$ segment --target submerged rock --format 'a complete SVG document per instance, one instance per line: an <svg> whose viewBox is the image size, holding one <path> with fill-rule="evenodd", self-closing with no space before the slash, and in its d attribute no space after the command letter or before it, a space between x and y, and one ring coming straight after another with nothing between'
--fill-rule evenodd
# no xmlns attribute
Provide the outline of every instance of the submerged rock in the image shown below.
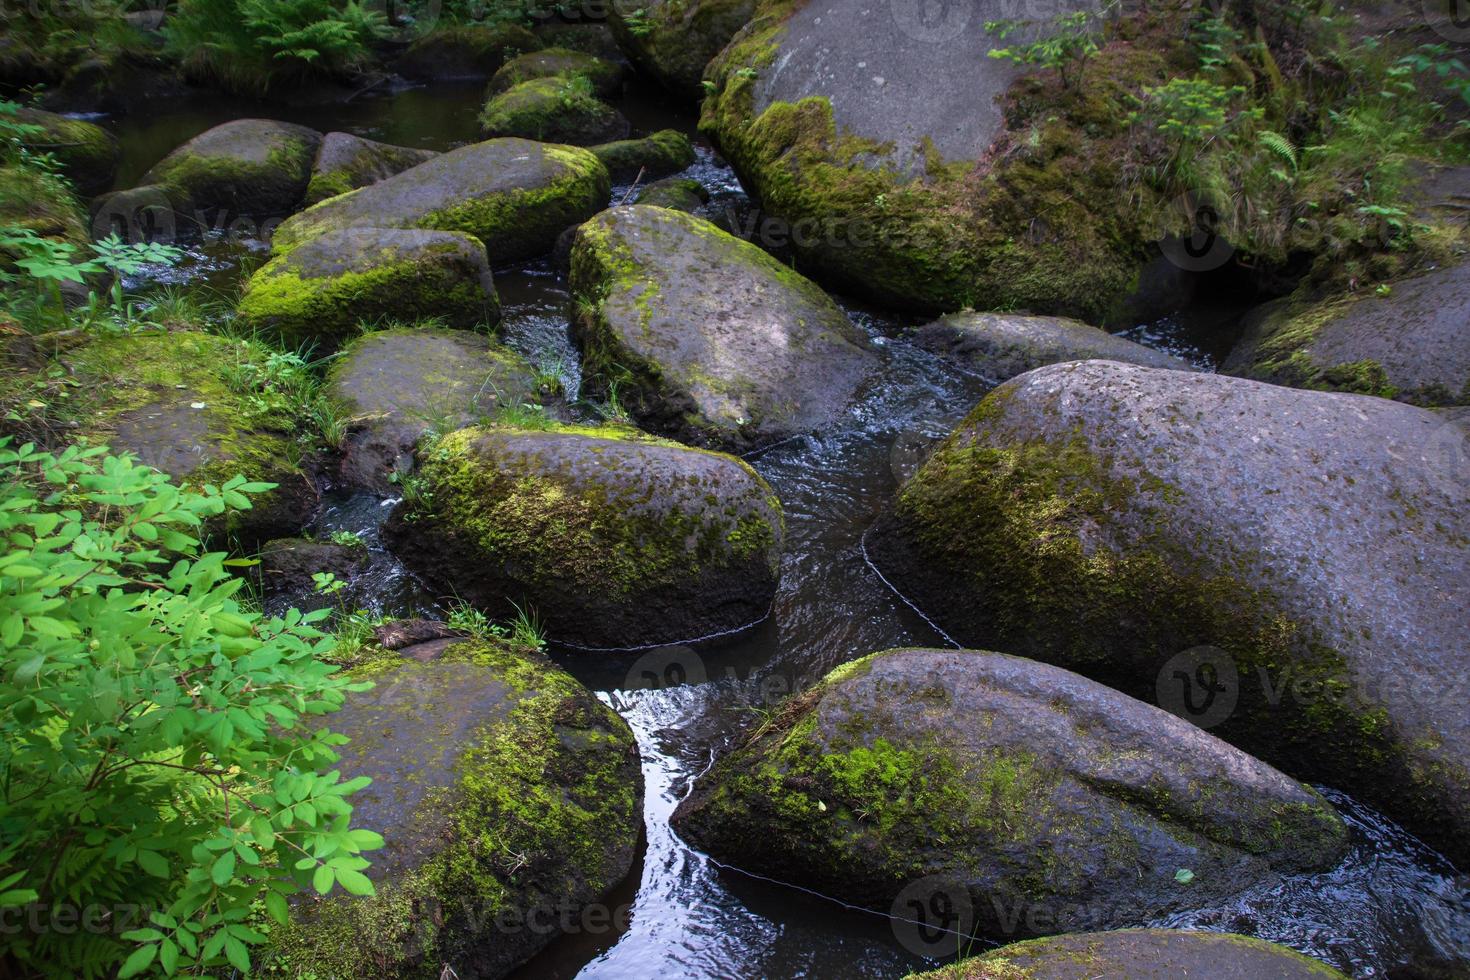
<svg viewBox="0 0 1470 980"><path fill-rule="evenodd" d="M609 23L617 42L632 62L672 91L693 104L706 94L701 83L707 65L750 19L756 7L754 0L652 0L638 6L615 4L609 5Z"/></svg>
<svg viewBox="0 0 1470 980"><path fill-rule="evenodd" d="M1257 938L1225 933L1184 931L1164 929L1130 929L1102 933L1066 935L1021 942L934 971L912 975L909 980L1095 980L1100 977L1136 980L1173 980L1190 976L1219 980L1346 980L1345 975L1326 965L1287 948Z"/></svg>
<svg viewBox="0 0 1470 980"><path fill-rule="evenodd" d="M247 323L280 336L290 347L307 341L324 348L335 348L368 323L436 317L453 327L493 326L500 319L499 303L483 244L468 234L407 228L352 228L320 234L285 255L277 256L250 277L237 312Z"/></svg>
<svg viewBox="0 0 1470 980"><path fill-rule="evenodd" d="M746 451L829 425L841 415L879 363L841 309L816 286L756 247L726 234L705 220L663 208L631 205L607 210L580 227L574 248L570 283L574 301L574 334L584 354L584 372L593 386L617 384L618 396L640 425L690 443Z"/></svg>
<svg viewBox="0 0 1470 980"><path fill-rule="evenodd" d="M1304 306L1280 300L1251 314L1245 335L1223 367L1229 373L1296 387L1347 391L1384 396L1426 406L1470 405L1470 262L1463 263L1393 284L1386 296L1366 295L1331 299Z"/></svg>
<svg viewBox="0 0 1470 980"><path fill-rule="evenodd" d="M954 360L997 382L1048 364L1077 360L1102 359L1184 371L1194 370L1190 364L1174 357L1142 346L1079 321L1064 318L990 313L962 313L949 315L916 330L914 341L920 346Z"/></svg>
<svg viewBox="0 0 1470 980"><path fill-rule="evenodd" d="M274 928L262 958L268 971L324 979L437 977L446 968L464 980L487 980L504 976L560 935L563 921L579 922L584 907L599 900L631 870L642 826L642 782L635 742L627 724L579 683L543 657L488 643L462 642L421 663L410 649L371 661L357 672L376 686L350 696L345 706L325 723L350 739L334 767L374 782L353 796L354 824L381 832L387 845L369 855L376 896L358 898L342 895L299 902L288 926Z"/></svg>
<svg viewBox="0 0 1470 980"><path fill-rule="evenodd" d="M581 76L569 77L541 77L522 82L489 98L479 117L482 131L487 137L522 137L536 140L584 146L627 137L631 125L623 115L593 94L591 82Z"/></svg>
<svg viewBox="0 0 1470 980"><path fill-rule="evenodd" d="M634 203L662 207L693 213L709 202L710 194L699 181L687 178L669 178L654 183L643 189Z"/></svg>
<svg viewBox="0 0 1470 980"><path fill-rule="evenodd" d="M14 121L23 125L38 127L39 131L21 136L22 145L35 152L52 154L82 194L94 194L109 188L122 154L116 138L96 124L45 111L22 107L13 116Z"/></svg>
<svg viewBox="0 0 1470 980"><path fill-rule="evenodd" d="M385 531L391 546L413 570L478 607L505 615L519 608L535 611L554 641L594 648L618 648L679 642L748 626L766 615L776 587L784 534L780 505L772 490L748 465L735 458L655 439L630 429L553 427L545 430L471 428L452 433L422 455L418 492L395 511Z"/></svg>
<svg viewBox="0 0 1470 980"><path fill-rule="evenodd" d="M242 218L267 219L287 216L302 205L311 175L312 164L322 140L321 134L306 127L265 119L241 119L216 126L183 144L150 169L139 184L156 188L167 196L175 212L189 219L221 227Z"/></svg>
<svg viewBox="0 0 1470 980"><path fill-rule="evenodd" d="M997 647L1068 666L1142 699L1157 700L1297 775L1353 788L1460 862L1470 856L1470 728L1461 680L1470 668L1470 482L1463 429L1429 411L1372 397L1300 391L1221 376L1156 370L1104 360L1042 367L995 390L917 472L867 538L868 552L890 581L960 642Z"/></svg>
<svg viewBox="0 0 1470 980"><path fill-rule="evenodd" d="M330 370L327 386L329 397L352 419L352 430L344 446L340 474L347 484L386 493L393 491L391 480L411 472L418 443L427 431L460 428L493 416L499 409L540 401L532 368L516 354L481 335L462 331L422 327L375 331L348 344Z"/></svg>
<svg viewBox="0 0 1470 980"><path fill-rule="evenodd" d="M1120 927L1226 898L1274 875L1332 868L1346 849L1347 830L1334 809L1319 794L1184 721L1060 668L1005 655L977 651L908 649L883 652L837 669L813 689L793 699L745 743L719 762L673 815L675 828L724 863L802 885L862 906L887 912L921 878L944 879L954 903L972 907L977 934L995 936ZM1177 880L1180 868L1192 872L1191 882Z"/></svg>
<svg viewBox="0 0 1470 980"><path fill-rule="evenodd" d="M630 182L642 175L644 179L653 179L684 170L695 162L696 156L690 140L680 131L662 130L640 139L622 140L589 147L590 151L605 165L614 183Z"/></svg>
<svg viewBox="0 0 1470 980"><path fill-rule="evenodd" d="M497 71L487 89L487 96L505 92L525 81L552 77L566 79L577 77L585 78L590 82L596 95L603 99L615 98L622 90L624 78L623 66L583 52L561 48L546 48L511 59Z"/></svg>
<svg viewBox="0 0 1470 980"><path fill-rule="evenodd" d="M386 179L438 155L435 151L395 146L339 132L332 132L325 136L315 159L305 199L307 205Z"/></svg>
<svg viewBox="0 0 1470 980"><path fill-rule="evenodd" d="M279 255L324 232L353 228L416 228L463 232L480 239L493 263L518 261L549 252L558 234L569 225L581 222L607 205L611 189L606 171L592 154L579 148L517 139L496 139L452 150L381 182L324 201L285 221L276 231L272 244Z"/></svg>
<svg viewBox="0 0 1470 980"><path fill-rule="evenodd" d="M455 25L436 30L414 41L407 50L392 62L391 68L403 77L416 81L446 81L490 78L507 61L523 53L540 49L543 43L530 31L518 25L491 27L479 25Z"/></svg>

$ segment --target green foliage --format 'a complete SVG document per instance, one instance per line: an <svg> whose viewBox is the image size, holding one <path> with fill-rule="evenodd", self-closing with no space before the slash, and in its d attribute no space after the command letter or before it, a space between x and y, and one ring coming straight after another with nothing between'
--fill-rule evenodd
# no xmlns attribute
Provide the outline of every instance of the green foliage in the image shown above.
<svg viewBox="0 0 1470 980"><path fill-rule="evenodd" d="M655 25L650 21L646 9L640 8L628 12L623 15L623 23L627 30L635 37L647 37L655 31Z"/></svg>
<svg viewBox="0 0 1470 980"><path fill-rule="evenodd" d="M301 85L313 79L351 77L371 59L371 46L387 29L383 16L357 0L183 0L178 11L164 25L168 49L181 59L186 73L237 94L257 95Z"/></svg>
<svg viewBox="0 0 1470 980"><path fill-rule="evenodd" d="M522 648L539 651L545 647L545 636L543 627L533 614L517 606L517 616L508 624L494 623L482 612L460 599L456 599L448 605L445 623L452 629L477 640L504 640Z"/></svg>
<svg viewBox="0 0 1470 980"><path fill-rule="evenodd" d="M25 905L39 928L0 932L0 960L52 975L93 976L249 971L251 947L266 939L260 909L279 922L287 918L287 896L309 890L372 893L362 852L381 846L379 835L351 827L350 795L368 782L328 770L343 739L308 720L335 711L353 686L324 661L334 642L315 626L327 612L266 618L237 598L245 580L230 574L224 554L200 554L199 525L229 508L249 508L249 495L270 488L238 478L199 493L180 489L161 473L98 447L70 447L54 455L0 443L0 531L6 543L0 578L0 903ZM96 928L50 930L79 912Z"/></svg>
<svg viewBox="0 0 1470 980"><path fill-rule="evenodd" d="M0 227L0 251L11 257L11 265L20 273L0 271L0 282L20 286L10 298L10 306L33 331L82 327L117 330L133 328L148 322L146 316L125 298L122 277L139 273L151 265L171 265L183 257L180 248L154 243L125 243L114 234L89 245L92 254L84 256L76 244L42 236L30 229L14 226ZM112 277L105 300L92 293L79 311L68 311L61 289L62 282L82 283L105 274Z"/></svg>
<svg viewBox="0 0 1470 980"><path fill-rule="evenodd" d="M1099 49L1095 33L1095 15L1089 11L1076 11L1054 17L1050 22L1051 32L1042 34L1030 42L1015 46L989 50L988 57L1008 60L1023 65L1033 65L1058 71L1064 87L1070 88L1081 81L1087 62ZM985 29L1003 40L1016 30L1025 30L1030 26L1027 22L1014 20L986 21Z"/></svg>

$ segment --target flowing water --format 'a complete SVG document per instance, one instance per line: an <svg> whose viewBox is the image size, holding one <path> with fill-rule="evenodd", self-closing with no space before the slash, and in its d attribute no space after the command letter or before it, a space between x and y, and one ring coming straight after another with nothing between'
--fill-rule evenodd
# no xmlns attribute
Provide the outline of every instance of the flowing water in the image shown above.
<svg viewBox="0 0 1470 980"><path fill-rule="evenodd" d="M799 888L740 874L683 845L667 820L692 783L742 728L843 661L900 644L944 645L948 640L891 590L864 558L863 533L928 445L948 432L992 385L904 342L905 321L848 305L850 315L886 360L886 369L837 427L765 450L749 460L780 495L789 525L782 583L769 617L753 629L722 642L611 654L554 649L551 655L628 719L639 741L646 783L645 844L633 875L607 899L606 915L586 919L519 972L522 977L895 977L932 963L914 952L905 924ZM1226 903L1200 908L1156 924L1242 932L1285 943L1360 977L1455 975L1470 971L1470 880L1389 821L1336 790L1324 788L1352 826L1353 849L1338 867L1321 875L1274 878ZM177 143L225 119L264 114L408 145L444 148L473 139L480 85L367 94L347 105L282 111L209 99L120 123L127 158L125 180L134 179ZM506 341L538 363L557 363L572 398L580 381L575 351L567 337L565 283L543 262L497 272ZM375 613L431 615L442 611L436 596L426 591L379 545L377 531L393 502L361 495L328 494L312 531L355 530L368 542L373 560L353 589ZM1228 348L1230 311L1202 309L1136 328L1128 335L1211 367ZM259 242L217 239L192 246L187 262L158 280L228 288L264 249ZM719 197L739 194L734 176L705 148L691 173ZM676 121L656 100L643 98L628 111L644 131Z"/></svg>

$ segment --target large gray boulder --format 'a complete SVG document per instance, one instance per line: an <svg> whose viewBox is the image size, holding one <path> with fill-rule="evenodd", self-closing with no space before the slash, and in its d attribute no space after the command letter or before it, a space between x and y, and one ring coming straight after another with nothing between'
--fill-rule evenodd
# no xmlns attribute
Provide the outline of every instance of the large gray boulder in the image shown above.
<svg viewBox="0 0 1470 980"><path fill-rule="evenodd" d="M329 198L386 179L438 155L436 151L391 145L340 132L332 132L325 135L315 159L304 201L308 206Z"/></svg>
<svg viewBox="0 0 1470 980"><path fill-rule="evenodd" d="M558 234L569 225L579 223L606 206L611 192L607 172L591 153L574 147L515 139L495 139L447 152L386 180L325 200L278 226L272 245L279 255L324 232L355 228L416 228L462 232L480 239L493 263L517 261L549 252Z"/></svg>
<svg viewBox="0 0 1470 980"><path fill-rule="evenodd" d="M242 119L216 126L178 147L148 171L139 183L162 192L177 213L212 226L224 226L242 218L263 220L287 216L302 205L322 136L316 131L300 125L262 119Z"/></svg>
<svg viewBox="0 0 1470 980"><path fill-rule="evenodd" d="M990 313L964 313L948 315L918 329L913 336L916 344L954 360L998 383L1047 364L1076 360L1105 359L1175 370L1194 370L1189 364L1175 357L1145 347L1079 321L1064 318Z"/></svg>
<svg viewBox="0 0 1470 980"><path fill-rule="evenodd" d="M1345 974L1290 949L1252 937L1223 933L1152 929L1130 929L1092 934L1072 934L1016 943L930 972L912 975L910 980L1097 980L1101 978L1127 978L1131 980L1175 980L1194 977L1228 980L1344 980Z"/></svg>
<svg viewBox="0 0 1470 980"><path fill-rule="evenodd" d="M374 331L346 346L329 370L327 394L352 421L351 430L343 449L340 476L347 485L388 493L393 489L392 481L412 471L418 441L429 431L460 428L494 415L498 410L540 400L533 370L520 356L482 335L466 331L421 327Z"/></svg>
<svg viewBox="0 0 1470 980"><path fill-rule="evenodd" d="M883 652L837 669L812 690L797 697L701 780L673 817L675 827L722 862L812 888L850 903L888 912L926 878L947 882L950 902L972 907L976 934L996 936L1119 927L1224 898L1279 873L1331 868L1345 851L1348 831L1334 809L1315 792L1181 719L1057 667L991 652L904 649Z"/></svg>
<svg viewBox="0 0 1470 980"><path fill-rule="evenodd" d="M584 355L584 371L595 387L617 385L618 396L642 426L693 444L748 450L829 425L844 411L878 362L843 312L820 289L754 245L732 237L701 218L663 208L637 205L610 209L580 227L573 251L570 283L574 301L574 333Z"/></svg>
<svg viewBox="0 0 1470 980"><path fill-rule="evenodd" d="M442 438L422 456L415 491L394 513L384 531L390 544L408 565L437 585L486 610L508 614L518 607L535 611L554 641L594 648L620 648L685 641L748 626L766 615L776 587L784 533L780 505L772 490L748 465L733 457L692 449L619 427L532 429L466 428Z"/></svg>
<svg viewBox="0 0 1470 980"><path fill-rule="evenodd" d="M323 349L334 349L363 328L384 320L410 321L433 316L454 327L493 326L500 319L500 308L484 246L469 234L408 228L350 227L319 234L286 254L275 257L252 275L239 302L238 315L249 324L283 338L289 346L309 342Z"/></svg>
<svg viewBox="0 0 1470 980"><path fill-rule="evenodd" d="M756 0L649 0L636 4L614 3L609 5L609 23L618 44L634 64L691 104L705 95L701 82L707 65L751 18L756 8Z"/></svg>
<svg viewBox="0 0 1470 980"><path fill-rule="evenodd" d="M1351 787L1462 862L1470 854L1470 717L1463 709L1463 678L1470 669L1470 482L1463 429L1434 413L1395 402L1346 394L1307 392L1227 377L1159 370L1107 361L1084 361L1041 368L997 388L911 478L867 538L867 551L890 581L960 642L998 647L1070 667L1142 699L1157 700L1298 776Z"/></svg>
<svg viewBox="0 0 1470 980"><path fill-rule="evenodd" d="M1463 263L1393 284L1387 295L1366 294L1332 299L1310 304L1274 303L1252 314L1244 337L1223 367L1229 373L1292 386L1375 394L1427 406L1470 405L1470 262Z"/></svg>
<svg viewBox="0 0 1470 980"><path fill-rule="evenodd" d="M358 898L342 895L299 903L288 926L274 927L263 955L267 973L332 980L424 977L450 971L464 980L492 980L506 975L553 940L630 872L642 828L642 782L635 742L626 723L587 689L543 657L492 643L437 643L381 654L358 670L376 686L354 694L327 724L350 739L334 767L373 782L352 796L355 825L377 830L386 846L369 854L376 896Z"/></svg>

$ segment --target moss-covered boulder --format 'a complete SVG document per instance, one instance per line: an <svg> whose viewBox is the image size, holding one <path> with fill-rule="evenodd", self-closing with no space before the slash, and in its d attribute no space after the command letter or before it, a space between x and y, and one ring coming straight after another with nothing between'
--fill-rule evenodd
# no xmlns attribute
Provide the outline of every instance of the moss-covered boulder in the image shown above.
<svg viewBox="0 0 1470 980"><path fill-rule="evenodd" d="M645 179L653 179L676 173L690 167L696 160L694 149L688 137L677 130L662 130L643 138L617 141L590 147L590 149L606 167L613 181L619 183L630 182L642 174Z"/></svg>
<svg viewBox="0 0 1470 980"><path fill-rule="evenodd" d="M20 108L13 117L17 123L37 128L22 138L24 145L33 151L52 154L83 194L95 194L108 188L116 172L120 156L120 148L115 137L101 127L93 123L31 108Z"/></svg>
<svg viewBox="0 0 1470 980"><path fill-rule="evenodd" d="M1310 957L1257 938L1225 933L1156 929L1132 929L1092 934L1070 934L1012 944L934 971L912 975L908 980L1096 980L1101 977L1135 980L1172 980L1189 977L1228 980L1346 980L1346 975Z"/></svg>
<svg viewBox="0 0 1470 980"><path fill-rule="evenodd" d="M701 82L707 65L751 18L756 8L756 0L651 0L638 4L610 4L609 23L617 41L632 62L670 90L692 103L704 96Z"/></svg>
<svg viewBox="0 0 1470 980"><path fill-rule="evenodd" d="M507 91L523 82L545 78L585 78L592 86L595 95L603 99L612 99L620 94L624 83L624 69L622 65L580 51L552 47L524 54L509 61L496 72L487 88L487 96L493 96Z"/></svg>
<svg viewBox="0 0 1470 980"><path fill-rule="evenodd" d="M998 647L1070 667L1133 695L1165 704L1292 773L1355 790L1461 861L1470 856L1470 723L1457 682L1470 666L1470 526L1462 431L1433 412L1373 397L1302 391L1222 376L1158 370L1108 361L1087 361L1039 368L996 389L909 480L867 539L867 552L890 581L960 642Z"/></svg>
<svg viewBox="0 0 1470 980"><path fill-rule="evenodd" d="M1186 361L1115 336L1081 321L1055 317L966 312L948 315L916 330L913 340L920 346L950 358L995 381L1003 381L1030 370L1052 363L1077 360L1105 359L1175 370L1194 370Z"/></svg>
<svg viewBox="0 0 1470 980"><path fill-rule="evenodd" d="M28 229L43 237L56 239L80 246L90 242L85 213L76 197L64 181L54 176L30 167L9 165L0 167L0 224Z"/></svg>
<svg viewBox="0 0 1470 980"><path fill-rule="evenodd" d="M611 185L606 171L592 154L580 148L515 139L497 139L466 146L440 155L398 175L319 203L278 226L271 244L279 255L324 232L353 228L416 228L463 232L481 240L492 263L514 262L549 252L558 234L607 206Z"/></svg>
<svg viewBox="0 0 1470 980"><path fill-rule="evenodd" d="M392 480L412 471L416 447L425 432L463 427L493 416L502 408L515 408L540 400L534 371L521 357L477 333L423 327L374 331L354 341L343 350L329 372L327 394L352 420L352 430L344 446L340 474L345 484L386 493L393 490Z"/></svg>
<svg viewBox="0 0 1470 980"><path fill-rule="evenodd" d="M221 546L232 538L247 549L272 538L294 535L304 525L316 503L316 491L296 462L302 455L299 423L281 397L260 386L268 353L257 345L194 332L158 332L99 338L58 358L76 385L66 411L75 433L119 452L128 452L189 486L220 485L240 474L250 481L274 483L277 489L251 496L252 507L215 522L207 529Z"/></svg>
<svg viewBox="0 0 1470 980"><path fill-rule="evenodd" d="M536 611L552 640L594 649L673 643L737 629L765 617L776 587L784 533L780 505L770 488L747 464L733 457L688 448L627 429L554 427L546 430L467 428L443 438L421 458L417 493L396 510L385 529L390 544L409 566L442 588L492 612L511 613L516 605Z"/></svg>
<svg viewBox="0 0 1470 980"><path fill-rule="evenodd" d="M1465 262L1393 284L1383 295L1365 293L1307 304L1279 301L1251 314L1245 336L1223 366L1228 373L1298 387L1374 394L1426 406L1470 405L1470 262Z"/></svg>
<svg viewBox="0 0 1470 980"><path fill-rule="evenodd" d="M607 61L626 62L625 57L606 22L589 20L575 23L552 19L542 21L534 26L533 33L544 46L569 49L593 55Z"/></svg>
<svg viewBox="0 0 1470 980"><path fill-rule="evenodd" d="M334 767L374 782L353 796L354 823L380 831L387 844L371 855L375 897L341 896L298 903L289 926L275 928L262 959L266 975L323 980L436 977L448 970L463 980L490 980L504 976L559 935L558 923L580 921L581 908L599 900L630 872L641 830L642 783L635 741L626 723L575 680L542 657L483 643L453 644L425 663L413 648L372 661L359 672L376 683L372 690L354 694L327 724L350 739ZM422 652L431 657L441 643Z"/></svg>
<svg viewBox="0 0 1470 980"><path fill-rule="evenodd" d="M339 132L331 132L324 137L313 165L304 203L310 206L330 197L372 184L402 172L437 155L436 151L395 146Z"/></svg>
<svg viewBox="0 0 1470 980"><path fill-rule="evenodd" d="M267 219L287 216L302 205L322 135L307 127L265 119L242 119L216 126L175 149L147 172L139 184L156 187L167 196L175 211L186 218L217 226L242 218Z"/></svg>
<svg viewBox="0 0 1470 980"><path fill-rule="evenodd" d="M505 91L490 96L479 117L482 131L488 137L515 136L536 140L584 146L625 138L630 130L630 124L622 114L598 98L587 78L576 77L542 77L519 83Z"/></svg>
<svg viewBox="0 0 1470 980"><path fill-rule="evenodd" d="M688 178L668 178L649 185L640 192L634 203L667 208L693 213L709 202L710 194L699 181Z"/></svg>
<svg viewBox="0 0 1470 980"><path fill-rule="evenodd" d="M574 301L574 335L584 354L584 371L592 387L617 385L618 396L642 426L693 444L748 450L829 425L844 412L878 361L844 313L820 289L754 245L729 236L705 220L664 208L636 205L608 210L580 226L573 251L571 285Z"/></svg>
<svg viewBox="0 0 1470 980"><path fill-rule="evenodd" d="M406 228L353 228L323 233L284 255L277 256L249 278L237 311L247 323L281 337L291 347L306 341L331 350L355 334L362 324L386 319L411 320L436 316L453 327L491 326L499 321L499 304L484 247L478 239L464 233Z"/></svg>
<svg viewBox="0 0 1470 980"><path fill-rule="evenodd" d="M490 26L468 24L447 26L433 31L415 41L390 64L397 74L414 81L444 81L482 79L491 77L507 61L523 53L540 49L544 45L532 32L518 25Z"/></svg>
<svg viewBox="0 0 1470 980"><path fill-rule="evenodd" d="M1346 850L1348 831L1333 807L1314 791L1161 709L1132 699L1058 667L981 651L906 649L879 653L840 668L779 711L777 718L717 764L673 815L675 828L721 861L886 913L918 880L937 876L949 884L952 901L971 905L977 934L999 936L1120 927L1228 897L1273 875L1331 868ZM1194 873L1188 884L1177 879L1181 868Z"/></svg>

